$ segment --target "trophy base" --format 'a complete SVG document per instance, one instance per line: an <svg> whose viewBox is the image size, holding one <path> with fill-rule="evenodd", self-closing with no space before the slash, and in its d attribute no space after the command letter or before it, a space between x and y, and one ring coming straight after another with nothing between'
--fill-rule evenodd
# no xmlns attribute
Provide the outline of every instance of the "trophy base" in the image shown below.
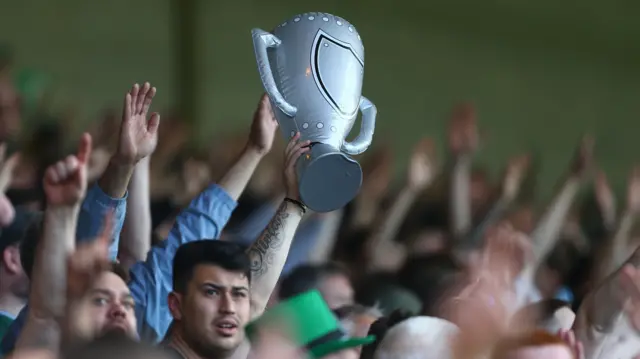
<svg viewBox="0 0 640 359"><path fill-rule="evenodd" d="M302 156L297 163L297 169L299 181L299 189L302 202L315 212L330 212L341 208L355 198L359 191L362 183L362 170L358 162L331 146L321 143L312 144L311 150Z"/></svg>

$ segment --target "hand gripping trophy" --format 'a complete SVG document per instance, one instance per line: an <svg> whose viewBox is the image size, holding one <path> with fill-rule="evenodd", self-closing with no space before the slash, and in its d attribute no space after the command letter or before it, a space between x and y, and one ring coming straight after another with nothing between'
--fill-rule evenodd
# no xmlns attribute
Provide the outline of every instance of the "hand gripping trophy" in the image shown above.
<svg viewBox="0 0 640 359"><path fill-rule="evenodd" d="M311 209L317 212L328 212L341 208L356 196L362 183L362 170L359 164L349 156L363 153L372 142L377 111L375 105L361 95L364 66L364 47L355 27L340 17L324 13L304 13L293 17L276 27L271 33L258 29L252 30L253 43L259 72L264 87L271 100L275 115L287 139L300 132L302 140L311 140L311 150L297 162L297 169L301 199ZM359 111L362 112L360 133L353 141L347 142L345 138L350 133Z"/></svg>

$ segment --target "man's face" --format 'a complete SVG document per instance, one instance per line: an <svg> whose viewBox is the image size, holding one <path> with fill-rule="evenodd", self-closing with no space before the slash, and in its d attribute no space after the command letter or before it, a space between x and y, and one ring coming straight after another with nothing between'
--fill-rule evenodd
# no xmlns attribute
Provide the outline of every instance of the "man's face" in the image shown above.
<svg viewBox="0 0 640 359"><path fill-rule="evenodd" d="M336 309L346 305L350 305L354 303L354 291L349 280L346 276L339 274L333 274L322 279L319 284L318 289L329 307L332 309Z"/></svg>
<svg viewBox="0 0 640 359"><path fill-rule="evenodd" d="M135 303L124 280L113 272L107 271L99 276L90 290L82 297L72 302L71 307L72 314L68 316L70 321L69 328L74 336L85 339L91 339L113 331L123 332L133 338L137 338L137 325L134 311Z"/></svg>
<svg viewBox="0 0 640 359"><path fill-rule="evenodd" d="M173 293L173 297L179 299L178 308L171 308L174 319L180 323L183 339L187 341L193 351L205 357L211 356L223 352L233 351L241 344L244 338L244 327L250 319L250 295L248 279L243 273L228 271L220 267L212 265L197 265L184 295Z"/></svg>

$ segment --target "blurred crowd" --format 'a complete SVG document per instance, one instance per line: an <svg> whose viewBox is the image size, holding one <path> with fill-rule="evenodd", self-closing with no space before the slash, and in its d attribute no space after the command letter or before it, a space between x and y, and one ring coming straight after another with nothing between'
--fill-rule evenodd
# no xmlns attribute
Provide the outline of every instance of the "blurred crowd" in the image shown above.
<svg viewBox="0 0 640 359"><path fill-rule="evenodd" d="M514 153L498 182L473 162L482 140L474 106L465 102L453 108L448 119L447 153L436 153L433 139L428 136L416 143L411 153L395 153L390 146L375 143L360 159L365 179L358 197L344 208L328 213L313 213L299 197L295 163L311 144L298 136L282 139L267 96L263 95L254 110L250 128L232 135L217 136L206 148L190 142L194 129L176 113L162 116L151 108L157 89L148 83L123 88L123 108L106 110L88 129L78 125L71 114L50 111L45 87L40 92L20 83L11 61L2 60L0 72L0 358L139 358L146 357L196 359L284 359L321 358L341 359L468 358L509 359L515 358L640 359L640 252L635 223L640 207L640 168L630 169L626 199L618 201L593 156L595 139L586 135L577 145L573 161L560 174L554 197L543 208L537 205L532 157ZM394 157L408 156L408 166L400 182L394 181Z"/></svg>

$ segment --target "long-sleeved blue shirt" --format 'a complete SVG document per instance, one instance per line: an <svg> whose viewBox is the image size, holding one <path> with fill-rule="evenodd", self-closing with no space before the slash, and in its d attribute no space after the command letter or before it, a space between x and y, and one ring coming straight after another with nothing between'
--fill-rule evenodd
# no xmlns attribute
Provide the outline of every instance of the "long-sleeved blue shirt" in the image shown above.
<svg viewBox="0 0 640 359"><path fill-rule="evenodd" d="M167 298L172 289L172 266L173 258L179 246L188 242L205 239L218 239L222 230L227 223L237 204L222 188L214 184L209 187L191 202L189 206L179 214L169 234L168 238L159 245L152 248L145 261L135 264L131 270L131 279L129 286L132 295L136 303L136 314L139 334L142 340L156 342L162 339L172 321L171 313L168 309Z"/></svg>
<svg viewBox="0 0 640 359"><path fill-rule="evenodd" d="M172 261L178 247L187 242L204 239L217 239L230 217L237 204L222 188L214 184L209 187L193 200L188 207L180 213L167 239L159 245L152 248L145 261L136 263L131 269L131 279L129 287L136 303L136 315L140 337L145 340L158 341L163 337L172 320L170 313L167 307L167 297L172 288ZM8 353L12 349L26 317L23 310L10 329L13 339L8 333L2 344L2 353ZM125 216L120 217L116 216L120 222L118 227L120 230Z"/></svg>

